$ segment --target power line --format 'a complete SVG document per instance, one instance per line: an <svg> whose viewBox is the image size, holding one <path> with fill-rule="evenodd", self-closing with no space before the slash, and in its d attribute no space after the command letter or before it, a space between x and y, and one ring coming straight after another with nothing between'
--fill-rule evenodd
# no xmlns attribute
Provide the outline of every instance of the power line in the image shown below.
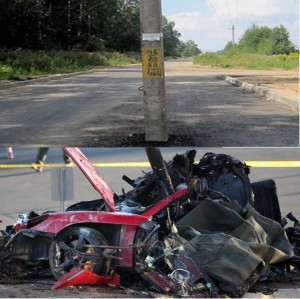
<svg viewBox="0 0 300 299"><path fill-rule="evenodd" d="M232 13L232 9L230 8L228 0L226 0L225 4L226 2L227 13L229 17L229 22L230 28L227 28L231 30L232 34L232 43L235 44L237 25L238 14L237 11L238 11L237 6L237 0L235 0L235 14L236 22L235 22L234 18L234 14ZM216 8L211 0L208 0L209 3L215 14L221 23L223 22L219 17ZM234 24L236 23L236 25Z"/></svg>
<svg viewBox="0 0 300 299"><path fill-rule="evenodd" d="M238 26L238 2L239 1L235 0L235 4L236 4L235 8L236 20L236 26Z"/></svg>
<svg viewBox="0 0 300 299"><path fill-rule="evenodd" d="M235 17L236 21L236 37L237 35L237 29L239 28L238 19L238 2L239 1L235 0L235 15L236 19Z"/></svg>
<svg viewBox="0 0 300 299"><path fill-rule="evenodd" d="M236 39L237 21L238 17L237 8L237 0L235 0L235 9L233 8L234 2L231 9L229 6L228 0L226 0L226 4L229 16L230 16L230 29L232 33L232 44L235 44ZM235 10L235 13L232 12Z"/></svg>
<svg viewBox="0 0 300 299"><path fill-rule="evenodd" d="M215 13L216 14L217 14L216 10L213 4L210 0L208 0L208 1L213 9Z"/></svg>
<svg viewBox="0 0 300 299"><path fill-rule="evenodd" d="M226 0L226 4L228 12L229 17L231 21L230 24L230 25L234 24L232 12L230 8L229 9L229 5L228 0Z"/></svg>

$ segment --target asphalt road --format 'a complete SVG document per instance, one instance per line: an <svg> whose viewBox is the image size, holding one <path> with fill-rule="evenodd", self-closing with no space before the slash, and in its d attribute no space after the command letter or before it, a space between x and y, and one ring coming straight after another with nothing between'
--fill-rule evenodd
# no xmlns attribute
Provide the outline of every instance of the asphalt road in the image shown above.
<svg viewBox="0 0 300 299"><path fill-rule="evenodd" d="M52 185L51 178L53 170L63 164L62 148L51 148L46 162L50 167L45 167L43 173L38 173L30 168L30 164L34 162L37 148L21 147L23 148L14 148L15 160L6 160L4 147L0 153L0 188L1 192L0 199L1 206L0 210L1 230L7 225L13 224L19 212L25 212L33 210L37 212L43 212L49 210L60 211L60 201L52 201ZM246 162L287 161L280 167L251 167L250 180L254 182L266 179L274 179L277 185L277 189L281 210L283 216L292 211L300 220L300 207L299 202L300 194L299 185L300 169L299 165L300 157L300 148L288 148L284 149L276 148L269 149L265 148L197 148L196 162L207 152L226 153ZM124 174L133 179L143 175L143 171L149 171L150 167L133 165L124 167L116 165L108 165L107 163L134 163L148 162L144 148L80 148L92 163L98 164L97 169L103 178L116 193L120 194L123 187L127 192L131 187L121 179ZM74 199L65 202L65 207L80 201L99 198L98 194L77 167L73 167L74 181ZM180 154L194 147L184 148L161 148L162 155L166 161L170 160L176 153ZM289 161L298 162L298 167L287 167ZM99 163L105 163L103 167L99 167Z"/></svg>
<svg viewBox="0 0 300 299"><path fill-rule="evenodd" d="M129 107L135 104L140 96L138 88L141 84L141 77L139 67L135 66L124 69L112 69L108 71L94 72L85 72L71 76L60 76L35 80L8 85L0 90L0 144L25 145L43 144L55 146L68 145L81 145L85 144L86 137L97 128L107 133L112 129L116 133L117 129L115 125L117 120L120 127L122 118L127 116L119 115L116 108L122 105ZM136 109L132 109L133 123L136 118Z"/></svg>
<svg viewBox="0 0 300 299"><path fill-rule="evenodd" d="M36 145L98 147L124 147L158 145L163 146L188 146L192 145L202 147L240 146L251 147L286 147L299 146L299 114L285 106L272 101L268 101L254 94L248 93L217 78L220 74L205 70L181 60L166 62L166 81L169 139L167 143L145 143L143 135L144 131L143 120L143 94L137 89L142 85L141 66L139 65L102 71L95 71L66 76L60 76L0 86L0 144L17 146Z"/></svg>

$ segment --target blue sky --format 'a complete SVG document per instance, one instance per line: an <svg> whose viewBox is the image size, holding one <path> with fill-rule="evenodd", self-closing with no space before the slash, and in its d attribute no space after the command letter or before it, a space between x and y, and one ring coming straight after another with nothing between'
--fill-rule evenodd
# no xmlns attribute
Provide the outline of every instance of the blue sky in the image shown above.
<svg viewBox="0 0 300 299"><path fill-rule="evenodd" d="M168 21L175 21L175 29L181 33L181 40L185 41L190 40L194 40L198 46L203 52L223 49L226 44L233 39L232 26L234 26L234 36L236 43L243 35L244 31L254 24L258 26L266 26L273 28L282 24L287 29L290 34L290 39L294 44L299 46L299 0L162 0L162 9L163 15L167 17Z"/></svg>

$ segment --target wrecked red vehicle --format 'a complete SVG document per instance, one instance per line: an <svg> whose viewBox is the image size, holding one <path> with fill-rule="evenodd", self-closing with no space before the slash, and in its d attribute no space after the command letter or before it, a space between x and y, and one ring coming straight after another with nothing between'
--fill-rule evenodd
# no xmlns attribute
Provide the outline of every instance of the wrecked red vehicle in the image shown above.
<svg viewBox="0 0 300 299"><path fill-rule="evenodd" d="M251 184L248 178L249 167L240 161L229 156L207 153L199 162L195 164L195 149L176 156L166 164L157 148L146 148L152 170L143 177L133 180L123 177L134 189L119 196L110 188L79 149L75 148L64 148L65 152L70 156L101 196L100 199L74 204L64 212L46 212L40 215L33 212L20 216L16 224L2 231L3 239L0 261L0 272L12 275L19 273L30 275L38 275L50 273L57 279L53 289L79 284L98 285L104 284L119 285L130 276L142 280L158 291L183 296L209 297L224 293L234 296L242 296L258 279L266 279L270 271L285 271L289 265L295 271L299 270L300 229L298 220L289 216L295 223L294 227L289 229L289 239L284 231L279 208L272 192L270 197L274 205L270 209L259 199L264 185L271 183L267 181Z"/></svg>

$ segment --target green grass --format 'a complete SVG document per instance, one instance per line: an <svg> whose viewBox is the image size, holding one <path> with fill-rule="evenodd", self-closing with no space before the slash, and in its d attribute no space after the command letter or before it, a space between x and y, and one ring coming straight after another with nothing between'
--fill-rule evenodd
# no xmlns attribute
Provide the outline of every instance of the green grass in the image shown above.
<svg viewBox="0 0 300 299"><path fill-rule="evenodd" d="M206 53L201 55L195 56L193 59L194 64L197 64L205 66L213 66L225 68L238 68L251 69L264 70L281 69L286 70L295 69L299 68L299 54L295 53L288 55L269 55L247 54L221 55L214 53Z"/></svg>
<svg viewBox="0 0 300 299"><path fill-rule="evenodd" d="M63 73L68 73L93 69L98 69L111 66L121 66L140 62L141 60L139 53L132 53L104 52L96 52L66 51L41 51L19 50L14 51L0 50L0 80L21 80L29 77L33 77L47 75Z"/></svg>

